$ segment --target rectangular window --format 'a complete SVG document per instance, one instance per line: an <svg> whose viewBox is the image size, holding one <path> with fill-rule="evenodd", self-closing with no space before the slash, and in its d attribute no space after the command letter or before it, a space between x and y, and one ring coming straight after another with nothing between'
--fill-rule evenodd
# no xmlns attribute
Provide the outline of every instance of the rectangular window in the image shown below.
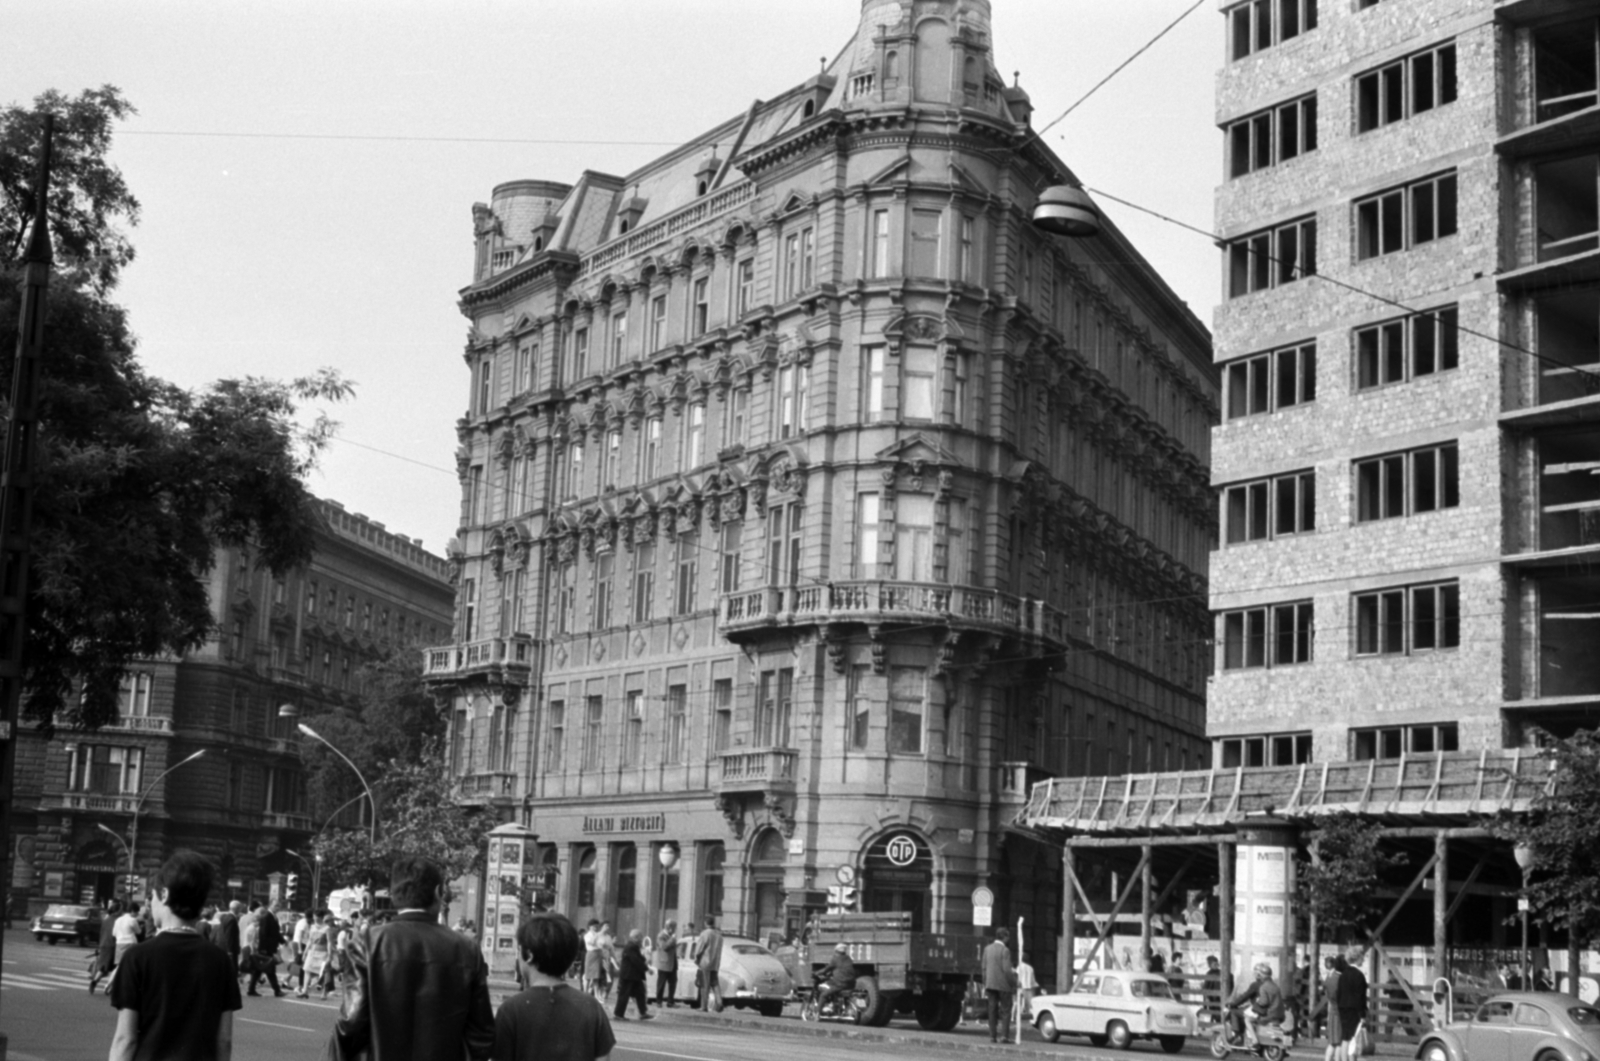
<svg viewBox="0 0 1600 1061"><path fill-rule="evenodd" d="M658 417L652 417L646 421L642 435L642 450L641 459L642 479L646 482L653 480L660 474L659 462L662 428L662 420Z"/></svg>
<svg viewBox="0 0 1600 1061"><path fill-rule="evenodd" d="M492 388L493 364L491 359L485 358L478 365L477 407L475 411L480 415L486 415L492 407Z"/></svg>
<svg viewBox="0 0 1600 1061"><path fill-rule="evenodd" d="M566 744L566 702L556 698L550 701L549 722L544 740L544 773L563 773L563 754Z"/></svg>
<svg viewBox="0 0 1600 1061"><path fill-rule="evenodd" d="M948 374L948 403L944 411L944 421L951 423L962 424L967 406L969 365L967 354L958 351L950 356Z"/></svg>
<svg viewBox="0 0 1600 1061"><path fill-rule="evenodd" d="M595 577L594 596L594 615L593 628L597 630L605 630L613 625L613 593L615 566L615 553L609 551L596 554L594 562Z"/></svg>
<svg viewBox="0 0 1600 1061"><path fill-rule="evenodd" d="M809 365L797 363L780 368L778 380L778 438L785 438L804 432L806 402L809 385Z"/></svg>
<svg viewBox="0 0 1600 1061"><path fill-rule="evenodd" d="M1315 472L1305 471L1226 487L1223 494L1224 541L1230 545L1306 533L1315 530Z"/></svg>
<svg viewBox="0 0 1600 1061"><path fill-rule="evenodd" d="M694 403L688 407L684 446L684 460L680 470L688 471L699 467L704 461L705 409L704 403Z"/></svg>
<svg viewBox="0 0 1600 1061"><path fill-rule="evenodd" d="M720 592L725 593L732 593L740 590L742 559L741 553L742 539L742 521L728 521L723 523L721 530L721 571Z"/></svg>
<svg viewBox="0 0 1600 1061"><path fill-rule="evenodd" d="M1311 662L1313 643L1313 606L1311 602L1293 602L1282 604L1222 612L1223 670L1231 670L1284 666Z"/></svg>
<svg viewBox="0 0 1600 1061"><path fill-rule="evenodd" d="M1275 228L1238 237L1227 244L1229 285L1229 298L1283 285L1316 274L1316 219L1311 217L1297 220Z"/></svg>
<svg viewBox="0 0 1600 1061"><path fill-rule="evenodd" d="M651 352L660 351L666 344L666 332L668 304L666 295L660 295L651 300L651 328L650 332Z"/></svg>
<svg viewBox="0 0 1600 1061"><path fill-rule="evenodd" d="M123 717L134 716L148 716L150 712L153 677L149 672L127 672L123 677L119 686L118 699L118 714ZM275 653L279 650L275 643Z"/></svg>
<svg viewBox="0 0 1600 1061"><path fill-rule="evenodd" d="M1356 523L1401 517L1458 506L1460 502L1459 487L1459 448L1456 442L1399 453L1390 454L1355 462L1356 500Z"/></svg>
<svg viewBox="0 0 1600 1061"><path fill-rule="evenodd" d="M692 289L692 336L697 337L704 335L708 329L709 321L709 277L702 277L694 281Z"/></svg>
<svg viewBox="0 0 1600 1061"><path fill-rule="evenodd" d="M807 290L815 285L815 241L813 228L806 228L801 233L800 268L800 278L801 290Z"/></svg>
<svg viewBox="0 0 1600 1061"><path fill-rule="evenodd" d="M754 294L755 264L751 257L739 262L737 266L737 283L736 306L737 318L742 320L752 307Z"/></svg>
<svg viewBox="0 0 1600 1061"><path fill-rule="evenodd" d="M909 276L937 278L943 275L941 259L941 232L942 214L939 210L913 209L910 218L911 260L908 272Z"/></svg>
<svg viewBox="0 0 1600 1061"><path fill-rule="evenodd" d="M959 279L968 284L978 284L977 261L975 254L975 219L969 215L962 215L960 223L960 248Z"/></svg>
<svg viewBox="0 0 1600 1061"><path fill-rule="evenodd" d="M784 244L784 290L785 298L793 298L800 289L800 232L787 234Z"/></svg>
<svg viewBox="0 0 1600 1061"><path fill-rule="evenodd" d="M626 712L622 754L622 766L632 767L641 765L641 757L644 716L644 695L642 691L634 690L626 694Z"/></svg>
<svg viewBox="0 0 1600 1061"><path fill-rule="evenodd" d="M850 748L858 750L866 750L870 737L871 705L865 693L866 678L869 668L866 664L853 664L846 677L847 683L845 702L849 722Z"/></svg>
<svg viewBox="0 0 1600 1061"><path fill-rule="evenodd" d="M858 512L856 578L877 578L880 552L880 508L879 495L875 493L862 493L858 499Z"/></svg>
<svg viewBox="0 0 1600 1061"><path fill-rule="evenodd" d="M1453 102L1457 97L1456 54L1455 42L1451 41L1425 50L1379 68L1359 75L1355 79L1355 103L1357 133L1364 133Z"/></svg>
<svg viewBox="0 0 1600 1061"><path fill-rule="evenodd" d="M1224 393L1227 419L1269 413L1314 401L1316 396L1316 346L1314 342L1292 346L1234 361L1225 366Z"/></svg>
<svg viewBox="0 0 1600 1061"><path fill-rule="evenodd" d="M911 420L933 420L935 413L935 397L938 351L932 347L918 346L907 346L902 356L901 393L903 419Z"/></svg>
<svg viewBox="0 0 1600 1061"><path fill-rule="evenodd" d="M1430 724L1351 730L1351 758L1357 761L1400 758L1406 756L1459 751L1459 723Z"/></svg>
<svg viewBox="0 0 1600 1061"><path fill-rule="evenodd" d="M1456 369L1459 364L1459 316L1455 305L1357 329L1355 336L1357 388L1368 389L1403 382L1413 378Z"/></svg>
<svg viewBox="0 0 1600 1061"><path fill-rule="evenodd" d="M1288 766L1312 762L1312 733L1299 732L1226 738L1217 742L1220 755L1219 766L1225 770L1242 767Z"/></svg>
<svg viewBox="0 0 1600 1061"><path fill-rule="evenodd" d="M733 680L724 678L713 681L713 702L714 716L712 728L712 750L719 752L728 749L732 742Z"/></svg>
<svg viewBox="0 0 1600 1061"><path fill-rule="evenodd" d="M575 331L573 337L572 380L577 381L587 377L589 370L588 355L589 333L587 328L580 328Z"/></svg>
<svg viewBox="0 0 1600 1061"><path fill-rule="evenodd" d="M569 561L558 566L555 577L556 589L555 599L556 613L556 633L561 634L569 634L575 632L575 617L576 589L575 585L576 563Z"/></svg>
<svg viewBox="0 0 1600 1061"><path fill-rule="evenodd" d="M1409 654L1460 647L1459 583L1446 583L1390 589L1354 595L1355 627L1355 652L1357 656Z"/></svg>
<svg viewBox="0 0 1600 1061"><path fill-rule="evenodd" d="M1226 128L1229 157L1229 177L1237 177L1282 163L1316 149L1317 143L1317 96L1312 94L1230 123Z"/></svg>
<svg viewBox="0 0 1600 1061"><path fill-rule="evenodd" d="M633 622L637 624L645 623L652 618L653 609L654 556L655 546L646 544L637 546L634 553L633 600Z"/></svg>
<svg viewBox="0 0 1600 1061"><path fill-rule="evenodd" d="M538 344L524 343L519 347L517 369L517 393L525 393L533 389L534 369L537 357Z"/></svg>
<svg viewBox="0 0 1600 1061"><path fill-rule="evenodd" d="M1317 0L1248 0L1226 10L1229 28L1229 58L1234 61L1292 39L1315 28L1317 24Z"/></svg>
<svg viewBox="0 0 1600 1061"><path fill-rule="evenodd" d="M919 667L890 667L889 672L889 725L888 740L890 753L921 754L923 750L924 701L926 684L926 670Z"/></svg>
<svg viewBox="0 0 1600 1061"><path fill-rule="evenodd" d="M726 435L727 446L743 445L747 422L747 414L750 391L745 387L731 391L728 401L728 429Z"/></svg>
<svg viewBox="0 0 1600 1061"><path fill-rule="evenodd" d="M611 429L606 434L602 487L609 490L618 487L620 480L620 453L622 442L622 431L618 429Z"/></svg>
<svg viewBox="0 0 1600 1061"><path fill-rule="evenodd" d="M676 577L674 611L677 616L685 616L694 613L697 604L698 561L700 548L697 534L690 533L679 537L675 543L676 556L674 562Z"/></svg>
<svg viewBox="0 0 1600 1061"><path fill-rule="evenodd" d="M768 510L768 520L770 529L769 564L769 585L777 587L791 587L798 584L801 554L801 532L803 509L798 502L785 505L771 505Z"/></svg>
<svg viewBox="0 0 1600 1061"><path fill-rule="evenodd" d="M626 345L628 320L627 313L623 311L613 315L611 325L612 346L611 355L611 363L612 367L622 364L626 356Z"/></svg>
<svg viewBox="0 0 1600 1061"><path fill-rule="evenodd" d="M1363 260L1396 252L1457 233L1457 177L1453 171L1360 200L1355 203L1357 236L1357 260Z"/></svg>
<svg viewBox="0 0 1600 1061"><path fill-rule="evenodd" d="M865 402L865 420L873 420L882 418L884 411L884 348L880 346L863 347L863 390Z"/></svg>
<svg viewBox="0 0 1600 1061"><path fill-rule="evenodd" d="M72 754L68 787L70 791L109 795L140 793L140 775L142 764L142 748L80 743Z"/></svg>
<svg viewBox="0 0 1600 1061"><path fill-rule="evenodd" d="M889 211L880 209L872 212L871 259L869 266L870 275L874 277L886 277L890 275L890 236Z"/></svg>
<svg viewBox="0 0 1600 1061"><path fill-rule="evenodd" d="M682 684L669 686L667 692L667 736L664 762L671 764L679 764L685 762L688 724L687 711L687 687Z"/></svg>
<svg viewBox="0 0 1600 1061"><path fill-rule="evenodd" d="M585 726L584 731L583 768L591 770L600 768L603 762L603 696L587 696L586 701Z"/></svg>
<svg viewBox="0 0 1600 1061"><path fill-rule="evenodd" d="M567 497L577 497L582 492L585 452L585 443L581 441L575 441L569 444L567 452L567 480L565 487Z"/></svg>

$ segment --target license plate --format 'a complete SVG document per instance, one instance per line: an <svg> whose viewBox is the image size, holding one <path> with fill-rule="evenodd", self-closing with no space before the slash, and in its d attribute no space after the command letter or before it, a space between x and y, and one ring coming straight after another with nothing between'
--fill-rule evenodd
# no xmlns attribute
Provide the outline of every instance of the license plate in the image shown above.
<svg viewBox="0 0 1600 1061"><path fill-rule="evenodd" d="M1181 1024L1185 1023L1183 1016L1174 1014L1166 1014L1162 1019L1164 1024Z"/></svg>

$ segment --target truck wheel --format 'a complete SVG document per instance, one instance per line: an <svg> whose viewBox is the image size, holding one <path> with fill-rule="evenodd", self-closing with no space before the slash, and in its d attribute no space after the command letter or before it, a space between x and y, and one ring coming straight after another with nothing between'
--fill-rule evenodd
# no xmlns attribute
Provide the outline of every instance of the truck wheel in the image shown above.
<svg viewBox="0 0 1600 1061"><path fill-rule="evenodd" d="M855 988L860 995L860 1006L856 1013L856 1023L866 1026L872 1025L882 1002L876 979L869 976L857 977Z"/></svg>
<svg viewBox="0 0 1600 1061"><path fill-rule="evenodd" d="M756 1009L763 1017L782 1017L784 1005L782 1000L769 999L756 1002Z"/></svg>
<svg viewBox="0 0 1600 1061"><path fill-rule="evenodd" d="M962 1016L962 1002L959 997L951 995L943 995L942 1000L939 1023L935 1030L945 1032L952 1030L959 1024Z"/></svg>
<svg viewBox="0 0 1600 1061"><path fill-rule="evenodd" d="M1185 1043L1185 1036L1160 1036L1159 1041L1161 1048L1166 1052L1170 1054L1176 1054L1181 1052Z"/></svg>
<svg viewBox="0 0 1600 1061"><path fill-rule="evenodd" d="M922 1029L932 1031L941 1030L939 1026L944 1012L943 1000L946 996L934 994L926 994L919 996L915 996L914 1011L917 1022Z"/></svg>

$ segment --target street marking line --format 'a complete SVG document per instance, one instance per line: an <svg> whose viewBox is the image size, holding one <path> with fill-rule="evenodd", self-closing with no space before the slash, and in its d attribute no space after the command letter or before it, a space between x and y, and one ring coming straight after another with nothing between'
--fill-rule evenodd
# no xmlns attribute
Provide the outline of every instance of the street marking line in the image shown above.
<svg viewBox="0 0 1600 1061"><path fill-rule="evenodd" d="M294 1004L309 1006L313 1008L326 1009L339 1009L340 1005L331 1001L315 1000L317 1001L286 998L282 1000Z"/></svg>
<svg viewBox="0 0 1600 1061"><path fill-rule="evenodd" d="M699 1055L681 1054L658 1050L654 1050L623 1043L619 1041L618 1045L630 1052L635 1052L680 1059L687 1061L725 1061L725 1059L710 1058Z"/></svg>
<svg viewBox="0 0 1600 1061"><path fill-rule="evenodd" d="M56 987L17 981L0 981L0 989L11 988L20 988L29 990L48 991L59 990Z"/></svg>
<svg viewBox="0 0 1600 1061"><path fill-rule="evenodd" d="M315 1029L272 1022L263 1021L240 1017L238 1018L241 1022L261 1025L291 1030L296 1030L310 1033L314 1033Z"/></svg>

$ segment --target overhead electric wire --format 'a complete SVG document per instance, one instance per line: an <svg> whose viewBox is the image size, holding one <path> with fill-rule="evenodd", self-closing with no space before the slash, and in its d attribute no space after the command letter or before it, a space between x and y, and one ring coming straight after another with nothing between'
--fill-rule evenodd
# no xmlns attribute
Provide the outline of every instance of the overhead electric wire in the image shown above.
<svg viewBox="0 0 1600 1061"><path fill-rule="evenodd" d="M347 134L246 132L228 131L139 130L120 129L118 135L137 136L283 140L313 140L428 143L472 143L514 145L627 146L680 147L679 141L672 141L468 137Z"/></svg>

